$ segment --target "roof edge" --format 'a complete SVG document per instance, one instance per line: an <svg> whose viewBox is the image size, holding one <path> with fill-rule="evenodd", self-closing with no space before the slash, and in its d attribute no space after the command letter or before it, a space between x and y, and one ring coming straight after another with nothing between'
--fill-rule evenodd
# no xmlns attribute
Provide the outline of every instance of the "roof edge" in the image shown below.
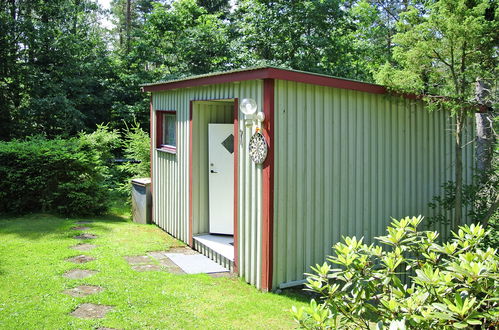
<svg viewBox="0 0 499 330"><path fill-rule="evenodd" d="M256 67L230 71L222 72L217 72L209 74L187 77L183 79L147 84L141 86L143 92L155 92L164 91L181 88L185 88L216 84L262 79L277 79L311 84L336 88L353 90L378 94L384 94L388 93L388 89L384 86L370 83L325 75L316 73L266 66L264 67Z"/></svg>

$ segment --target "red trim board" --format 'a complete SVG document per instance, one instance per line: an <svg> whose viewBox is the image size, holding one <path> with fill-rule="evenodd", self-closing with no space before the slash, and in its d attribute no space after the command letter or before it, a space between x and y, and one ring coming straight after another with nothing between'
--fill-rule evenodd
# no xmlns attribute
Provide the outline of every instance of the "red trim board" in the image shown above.
<svg viewBox="0 0 499 330"><path fill-rule="evenodd" d="M188 242L189 246L193 247L193 165L193 107L193 102L192 99L189 103L189 231Z"/></svg>
<svg viewBox="0 0 499 330"><path fill-rule="evenodd" d="M243 71L221 73L216 75L187 78L186 80L173 81L149 85L142 87L143 92L154 92L182 88L225 83L261 79L275 79L299 82L337 88L368 92L378 94L384 94L389 91L383 86L357 81L326 76L307 72L302 72L268 67L266 68L250 69Z"/></svg>
<svg viewBox="0 0 499 330"><path fill-rule="evenodd" d="M153 112L154 114L153 106L153 98L151 93L150 98L150 129L149 133L150 137L150 172L151 182L150 186L151 198L151 222L154 223L154 197L153 188L154 190L153 181L153 154L154 150L153 145L153 141L154 139L152 135L153 131Z"/></svg>
<svg viewBox="0 0 499 330"><path fill-rule="evenodd" d="M265 119L262 126L263 130L263 134L268 144L268 152L267 157L263 165L263 197L262 206L263 210L262 219L262 284L262 290L267 291L272 289L273 263L273 219L274 197L274 85L275 81L272 79L264 79L263 104L263 111L265 115Z"/></svg>

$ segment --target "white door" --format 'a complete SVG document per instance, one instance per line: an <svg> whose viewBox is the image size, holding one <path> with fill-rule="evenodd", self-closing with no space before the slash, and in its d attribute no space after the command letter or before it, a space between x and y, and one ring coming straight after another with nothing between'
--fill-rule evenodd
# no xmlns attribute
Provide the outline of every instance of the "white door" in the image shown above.
<svg viewBox="0 0 499 330"><path fill-rule="evenodd" d="M209 223L210 233L233 235L234 231L233 225L234 201L234 148L238 146L234 146L234 128L233 124L208 124L209 150L209 212Z"/></svg>

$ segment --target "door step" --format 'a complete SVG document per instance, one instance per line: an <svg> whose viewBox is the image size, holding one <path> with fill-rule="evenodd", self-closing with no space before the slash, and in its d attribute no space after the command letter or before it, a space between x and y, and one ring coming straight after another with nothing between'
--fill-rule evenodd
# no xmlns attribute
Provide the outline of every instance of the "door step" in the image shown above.
<svg viewBox="0 0 499 330"><path fill-rule="evenodd" d="M233 236L206 234L195 236L194 235L193 240L194 245L193 248L202 254L224 267L228 269L232 272L234 269L234 247L230 244L233 243Z"/></svg>

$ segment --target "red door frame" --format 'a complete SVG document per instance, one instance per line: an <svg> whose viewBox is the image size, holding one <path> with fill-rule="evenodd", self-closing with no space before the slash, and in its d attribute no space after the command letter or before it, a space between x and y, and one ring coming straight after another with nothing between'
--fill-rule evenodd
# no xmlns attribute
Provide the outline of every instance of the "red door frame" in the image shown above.
<svg viewBox="0 0 499 330"><path fill-rule="evenodd" d="M189 107L189 238L189 246L193 247L193 170L193 103L200 101L212 101L229 100L234 102L233 118L234 150L234 208L233 220L234 222L234 272L238 272L238 225L238 178L239 134L238 113L239 115L238 102L238 98L232 99L214 99L190 100Z"/></svg>

